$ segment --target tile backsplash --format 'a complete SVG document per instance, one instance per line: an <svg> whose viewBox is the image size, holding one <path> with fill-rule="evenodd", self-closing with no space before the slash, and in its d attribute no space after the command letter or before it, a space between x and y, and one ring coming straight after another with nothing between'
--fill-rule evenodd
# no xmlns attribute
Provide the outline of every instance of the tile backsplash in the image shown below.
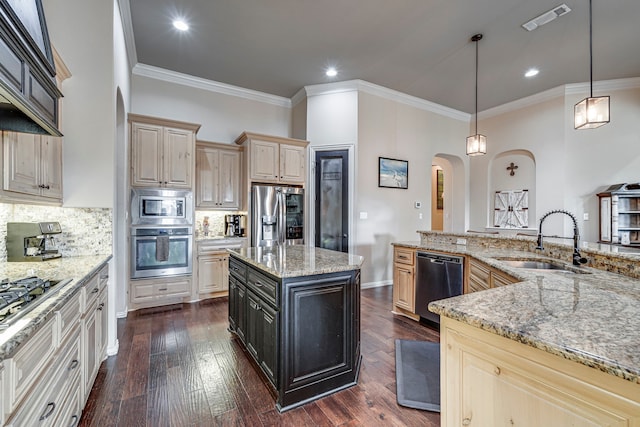
<svg viewBox="0 0 640 427"><path fill-rule="evenodd" d="M32 205L0 203L0 261L6 261L7 257L6 248L6 222L32 222L53 221L60 222L62 233L54 236L55 246L63 256L80 256L112 253L112 208L70 208Z"/></svg>

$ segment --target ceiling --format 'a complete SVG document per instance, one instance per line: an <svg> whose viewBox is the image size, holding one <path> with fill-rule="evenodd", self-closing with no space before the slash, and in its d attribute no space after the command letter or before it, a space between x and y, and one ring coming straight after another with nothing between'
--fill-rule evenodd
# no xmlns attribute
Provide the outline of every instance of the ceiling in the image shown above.
<svg viewBox="0 0 640 427"><path fill-rule="evenodd" d="M468 113L474 112L475 44L469 40L476 32L485 35L479 43L478 107L481 111L561 85L589 81L589 0L227 0L129 0L138 62L215 81L289 98L306 85L360 79ZM640 76L640 0L593 0L593 77L596 81ZM573 11L531 32L522 28L522 24L564 3ZM176 16L189 22L190 30L182 34L170 24ZM326 66L335 66L340 74L334 78L325 77ZM525 78L523 73L533 66L541 71L535 78Z"/></svg>

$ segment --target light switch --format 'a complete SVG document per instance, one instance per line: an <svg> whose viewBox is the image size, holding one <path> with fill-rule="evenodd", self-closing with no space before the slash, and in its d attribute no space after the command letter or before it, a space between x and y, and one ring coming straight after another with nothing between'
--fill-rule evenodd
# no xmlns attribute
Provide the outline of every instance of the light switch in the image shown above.
<svg viewBox="0 0 640 427"><path fill-rule="evenodd" d="M589 213L583 213L583 220L589 220Z"/></svg>
<svg viewBox="0 0 640 427"><path fill-rule="evenodd" d="M421 213L419 213L419 219L423 219L423 214Z"/></svg>
<svg viewBox="0 0 640 427"><path fill-rule="evenodd" d="M366 212L360 212L360 219L368 219L368 213Z"/></svg>

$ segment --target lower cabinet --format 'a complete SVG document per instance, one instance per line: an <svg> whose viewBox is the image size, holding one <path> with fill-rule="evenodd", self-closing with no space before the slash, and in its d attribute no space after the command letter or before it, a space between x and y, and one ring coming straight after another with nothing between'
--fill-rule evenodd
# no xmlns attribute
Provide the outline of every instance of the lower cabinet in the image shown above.
<svg viewBox="0 0 640 427"><path fill-rule="evenodd" d="M198 254L197 265L197 269L198 292L201 296L217 296L220 294L226 294L228 290L228 253L225 251L203 254Z"/></svg>
<svg viewBox="0 0 640 427"><path fill-rule="evenodd" d="M241 261L232 254L230 258L229 295L229 327L238 337L277 395L276 408L282 412L313 399L355 384L360 364L360 278L358 270L309 276L278 278Z"/></svg>
<svg viewBox="0 0 640 427"><path fill-rule="evenodd" d="M176 276L174 277L160 278L140 279L130 280L129 284L130 288L130 309L135 309L173 304L188 301L191 295L192 283L192 276Z"/></svg>
<svg viewBox="0 0 640 427"><path fill-rule="evenodd" d="M638 398L638 384L551 354L463 323L443 317L441 325L441 350L442 376L448 380L442 382L441 396L442 404L442 426L490 426L503 425L528 426L640 426L640 402Z"/></svg>
<svg viewBox="0 0 640 427"><path fill-rule="evenodd" d="M83 408L96 376L100 364L106 356L108 322L106 313L108 270L106 264L83 284L28 340L22 343L14 353L0 364L0 425L13 426L75 426L79 422Z"/></svg>
<svg viewBox="0 0 640 427"><path fill-rule="evenodd" d="M520 282L520 280L509 275L471 257L468 257L468 261L467 265L469 266L468 277L464 291L464 293L469 293Z"/></svg>
<svg viewBox="0 0 640 427"><path fill-rule="evenodd" d="M415 312L415 249L395 246L394 251L393 293L393 312L399 314L409 317L415 320L419 320L419 316Z"/></svg>

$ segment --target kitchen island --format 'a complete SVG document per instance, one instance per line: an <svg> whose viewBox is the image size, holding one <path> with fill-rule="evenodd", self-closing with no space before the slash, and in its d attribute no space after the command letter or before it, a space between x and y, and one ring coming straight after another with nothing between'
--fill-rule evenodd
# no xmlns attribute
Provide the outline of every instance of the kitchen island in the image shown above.
<svg viewBox="0 0 640 427"><path fill-rule="evenodd" d="M356 384L360 366L360 267L364 259L360 256L300 245L229 249L229 327L258 366L276 399L276 408L282 412Z"/></svg>
<svg viewBox="0 0 640 427"><path fill-rule="evenodd" d="M640 425L640 282L637 269L640 255L626 252L618 253L596 245L582 245L582 253L590 260L587 267L570 266L571 247L548 244L545 252L536 251L533 237L480 237L439 233L423 233L415 248L464 255L468 261L481 263L519 279L521 282L430 303L429 309L441 316L441 375L443 379L441 393L443 426L474 425ZM514 267L509 260L552 261L566 266L565 270L539 270Z"/></svg>

